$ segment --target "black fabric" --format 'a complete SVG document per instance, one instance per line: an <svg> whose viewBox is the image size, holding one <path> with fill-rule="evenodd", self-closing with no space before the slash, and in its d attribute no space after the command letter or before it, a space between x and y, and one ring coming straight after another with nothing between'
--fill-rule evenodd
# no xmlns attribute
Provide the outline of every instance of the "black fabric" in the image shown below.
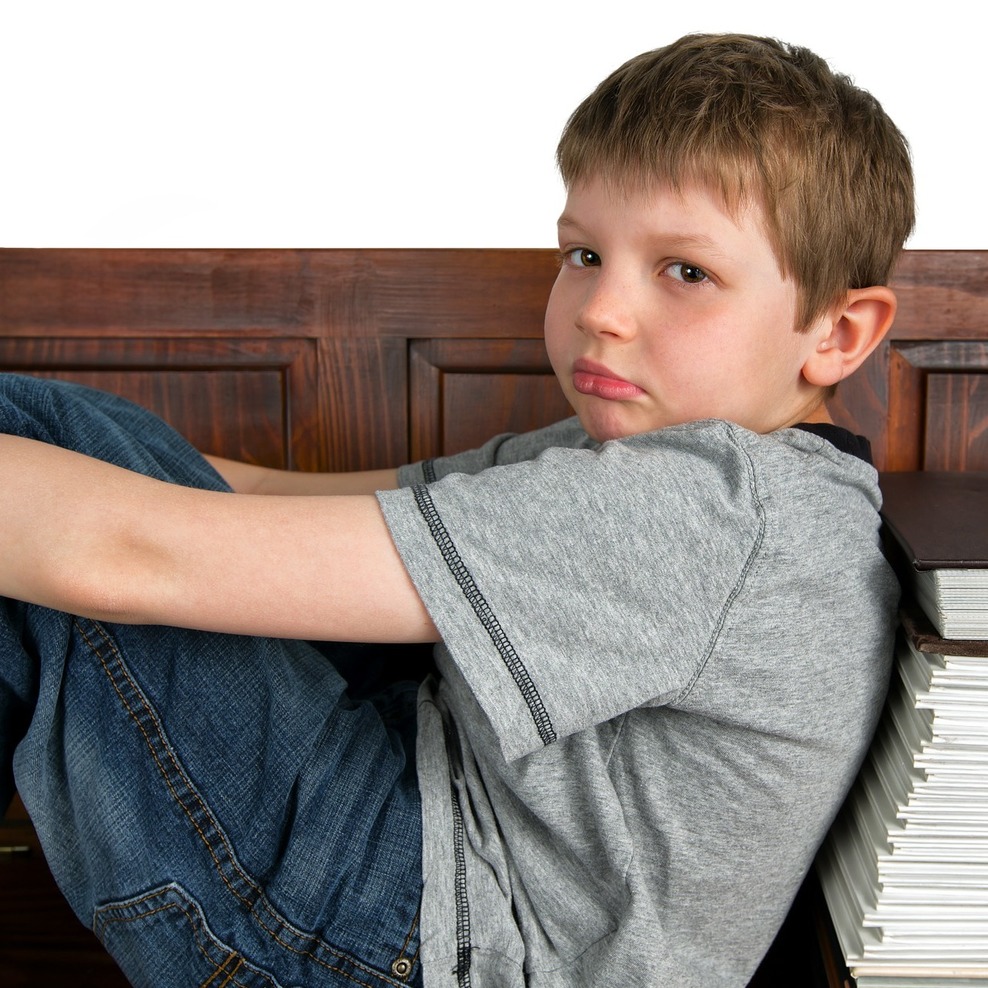
<svg viewBox="0 0 988 988"><path fill-rule="evenodd" d="M828 423L800 423L793 427L818 436L828 441L840 451L856 456L869 464L873 463L870 443L865 437L855 434L844 428Z"/></svg>

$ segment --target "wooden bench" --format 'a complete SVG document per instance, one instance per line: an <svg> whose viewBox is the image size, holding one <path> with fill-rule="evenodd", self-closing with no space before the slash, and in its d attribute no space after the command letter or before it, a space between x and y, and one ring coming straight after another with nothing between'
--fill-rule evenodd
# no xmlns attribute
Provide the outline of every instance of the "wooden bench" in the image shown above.
<svg viewBox="0 0 988 988"><path fill-rule="evenodd" d="M468 448L500 431L529 429L568 415L541 344L543 310L557 268L550 250L0 250L0 370L69 378L123 394L158 412L204 451L274 466L311 470L371 469ZM879 469L988 470L988 252L914 251L905 253L894 283L900 298L899 316L888 339L860 373L842 385L831 409L837 422L870 437ZM29 824L16 807L0 825L0 846L25 849L0 855L0 967L6 986L71 983L78 988L124 984L112 964L57 896ZM843 975L831 953L815 890L808 886L753 985L765 988L782 983L840 986Z"/></svg>

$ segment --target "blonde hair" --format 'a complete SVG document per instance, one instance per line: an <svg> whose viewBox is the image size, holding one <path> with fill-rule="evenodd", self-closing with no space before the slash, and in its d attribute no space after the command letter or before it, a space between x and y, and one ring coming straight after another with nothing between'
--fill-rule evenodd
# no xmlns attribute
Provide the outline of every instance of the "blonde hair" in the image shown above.
<svg viewBox="0 0 988 988"><path fill-rule="evenodd" d="M695 183L716 189L733 212L755 203L763 209L767 232L783 274L795 281L799 293L798 328L803 328L843 299L849 289L886 284L914 221L913 183L908 144L875 98L807 49L747 35L689 35L665 47L633 58L605 79L569 118L557 150L557 159L566 187L582 180L601 177L620 184L643 187L660 180L678 188Z"/></svg>

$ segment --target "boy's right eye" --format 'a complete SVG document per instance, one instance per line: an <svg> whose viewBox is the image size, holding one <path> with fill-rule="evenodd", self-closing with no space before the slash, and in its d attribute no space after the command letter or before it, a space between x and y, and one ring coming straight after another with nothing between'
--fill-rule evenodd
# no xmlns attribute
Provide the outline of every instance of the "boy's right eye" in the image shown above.
<svg viewBox="0 0 988 988"><path fill-rule="evenodd" d="M574 248L563 252L564 261L576 267L594 267L600 265L600 256L591 250L584 248Z"/></svg>

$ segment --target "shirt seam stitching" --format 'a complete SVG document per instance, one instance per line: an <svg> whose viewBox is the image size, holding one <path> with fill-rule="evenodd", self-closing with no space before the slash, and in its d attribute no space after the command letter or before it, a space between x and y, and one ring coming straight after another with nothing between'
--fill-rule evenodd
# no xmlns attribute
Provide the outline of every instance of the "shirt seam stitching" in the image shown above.
<svg viewBox="0 0 988 988"><path fill-rule="evenodd" d="M537 687L510 639L500 624L492 608L479 588L463 560L438 511L427 486L415 485L412 489L416 503L449 570L492 642L518 689L530 713L540 740L547 746L557 740L557 735Z"/></svg>
<svg viewBox="0 0 988 988"><path fill-rule="evenodd" d="M750 455L738 440L733 429L727 428L726 433L728 438L737 450L746 468L749 489L755 508L758 520L758 527L754 543L741 569L739 576L724 602L706 649L691 678L674 702L678 704L685 700L696 685L716 647L730 612L743 589L752 566L763 544L766 530L766 512L758 491L755 467Z"/></svg>

